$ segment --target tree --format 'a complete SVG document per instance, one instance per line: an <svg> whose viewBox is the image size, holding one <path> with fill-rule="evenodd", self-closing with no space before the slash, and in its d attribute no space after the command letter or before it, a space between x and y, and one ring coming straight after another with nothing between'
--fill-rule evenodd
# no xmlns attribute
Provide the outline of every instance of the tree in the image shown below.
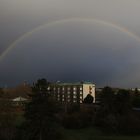
<svg viewBox="0 0 140 140"><path fill-rule="evenodd" d="M115 115L114 114L115 109L114 106L115 96L114 92L111 87L107 87L109 86L105 87L104 87L101 93L100 99L101 97L101 103L100 107L97 111L95 118L95 123L96 125L101 127L102 128L106 131L107 130L111 131L115 131L116 133L117 126L118 124L116 123L118 123Z"/></svg>
<svg viewBox="0 0 140 140"><path fill-rule="evenodd" d="M109 130L109 132L111 131L116 132L125 131L127 130L128 132L127 128L131 128L128 122L131 122L131 125L135 123L136 123L136 121L132 121L131 118L135 118L137 119L134 115L132 116L133 113L131 112L132 110L131 101L131 97L129 91L124 89L120 89L116 92L115 92L109 87L105 87L102 92L101 99L101 105L98 111L97 112L95 121L96 125L100 126L105 130ZM133 127L133 129L137 129L134 127ZM139 122L138 120L137 122ZM134 126L136 125L132 125Z"/></svg>
<svg viewBox="0 0 140 140"><path fill-rule="evenodd" d="M138 96L139 97L134 97L132 103L133 107L136 108L140 108L140 97Z"/></svg>
<svg viewBox="0 0 140 140"><path fill-rule="evenodd" d="M0 88L0 98L4 96L3 95L4 93L2 88Z"/></svg>
<svg viewBox="0 0 140 140"><path fill-rule="evenodd" d="M48 92L47 89L50 83L45 79L44 78L42 79L38 79L36 83L33 83L33 85L32 90L34 94L37 93L40 95L41 93L41 95L46 94L47 96Z"/></svg>
<svg viewBox="0 0 140 140"><path fill-rule="evenodd" d="M138 89L136 87L134 93L134 94L132 102L133 107L136 108L140 108L140 93Z"/></svg>
<svg viewBox="0 0 140 140"><path fill-rule="evenodd" d="M103 88L101 95L101 106L102 112L103 110L106 115L106 113L110 113L114 112L114 105L115 95L111 87L106 86L106 87Z"/></svg>
<svg viewBox="0 0 140 140"><path fill-rule="evenodd" d="M132 111L131 99L129 91L124 89L120 89L117 93L115 98L114 105L115 103L114 108L115 109L117 114L121 115L130 113L131 109Z"/></svg>
<svg viewBox="0 0 140 140"><path fill-rule="evenodd" d="M0 101L0 139L5 140L11 140L15 138L16 128L15 122L16 120L16 116L14 112L13 111L13 107L11 103L12 102L4 98L1 98Z"/></svg>
<svg viewBox="0 0 140 140"><path fill-rule="evenodd" d="M135 88L134 93L134 94L137 98L140 94L139 90L137 89L139 88Z"/></svg>
<svg viewBox="0 0 140 140"><path fill-rule="evenodd" d="M33 140L31 139L38 140L43 140L47 138L51 138L51 140L55 132L55 128L54 126L56 121L56 117L55 116L58 110L58 106L53 97L51 94L47 92L47 87L48 89L49 83L44 79L40 79L32 86L33 94L30 96L32 97L32 101L27 105L25 112L25 116L26 122L23 127L27 128L26 129L25 134L23 138L24 139Z"/></svg>
<svg viewBox="0 0 140 140"><path fill-rule="evenodd" d="M92 104L94 99L92 95L90 94L88 94L84 99L83 103L88 104Z"/></svg>

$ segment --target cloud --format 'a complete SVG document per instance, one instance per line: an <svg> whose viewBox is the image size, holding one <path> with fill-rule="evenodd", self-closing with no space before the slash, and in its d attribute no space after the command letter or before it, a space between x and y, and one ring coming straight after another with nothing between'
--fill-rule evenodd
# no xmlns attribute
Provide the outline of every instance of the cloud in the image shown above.
<svg viewBox="0 0 140 140"><path fill-rule="evenodd" d="M88 24L84 25L76 25L76 23L70 23L72 24L61 25L39 31L27 39L20 42L14 50L8 54L6 58L0 63L0 84L3 85L7 83L10 85L31 79L32 82L35 78L47 77L51 80L64 80L68 81L91 80L95 81L99 85L111 84L119 86L132 86L139 85L140 81L139 80L139 42L124 33L120 33L119 31L107 26L103 27L100 25L92 25ZM104 1L98 0L41 0L26 0L22 1L16 0L0 0L0 36L1 40L0 45L0 53L2 53L12 42L25 33L33 29L46 22L68 18L95 18L111 22L126 28L133 32L140 37L140 27L139 13L140 1L136 0L108 0Z"/></svg>
<svg viewBox="0 0 140 140"><path fill-rule="evenodd" d="M108 84L115 86L134 86L138 81L137 75L139 74L139 66L134 74L134 67L139 64L139 42L133 38L122 32L118 32L118 30L114 28L100 24L90 23L78 21L72 21L65 23L57 24L48 28L45 28L35 33L18 44L17 44L16 48L9 52L5 58L1 63L1 67L0 72L1 76L1 80L11 85L11 80L7 80L12 78L12 84L26 80L28 81L36 79L42 77L55 81L59 80L62 81L79 81L83 80L88 81L95 81L97 86L102 86ZM135 79L131 83L131 78L135 77Z"/></svg>

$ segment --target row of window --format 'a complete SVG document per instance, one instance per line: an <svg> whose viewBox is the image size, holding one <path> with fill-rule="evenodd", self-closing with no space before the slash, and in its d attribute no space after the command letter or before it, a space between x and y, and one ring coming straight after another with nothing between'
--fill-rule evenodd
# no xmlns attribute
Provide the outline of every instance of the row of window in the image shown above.
<svg viewBox="0 0 140 140"><path fill-rule="evenodd" d="M56 95L83 95L83 92L82 91L76 92L77 91L70 92L58 91L54 91L53 94Z"/></svg>
<svg viewBox="0 0 140 140"><path fill-rule="evenodd" d="M60 89L70 91L71 90L76 91L77 90L81 90L81 92L83 88L82 87L82 86L78 87L61 87L63 88L57 87L58 88L54 87L53 86L53 90L61 91L60 90ZM50 87L48 87L48 90L50 90Z"/></svg>
<svg viewBox="0 0 140 140"><path fill-rule="evenodd" d="M70 95L65 96L68 98L72 97L75 98L80 97L80 98L84 96L80 95L81 96L74 95L72 96ZM60 98L59 97L65 97L64 93L62 96L60 96L59 93L56 97Z"/></svg>
<svg viewBox="0 0 140 140"><path fill-rule="evenodd" d="M67 102L76 102L79 100L75 99L72 99L74 100L67 99ZM65 102L65 99L60 100L63 102ZM79 101L82 102L84 100L80 99ZM59 97L57 100L60 101Z"/></svg>

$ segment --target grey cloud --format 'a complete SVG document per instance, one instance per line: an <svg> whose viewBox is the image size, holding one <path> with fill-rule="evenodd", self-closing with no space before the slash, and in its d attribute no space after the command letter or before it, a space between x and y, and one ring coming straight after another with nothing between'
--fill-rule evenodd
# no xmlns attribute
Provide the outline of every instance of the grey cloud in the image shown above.
<svg viewBox="0 0 140 140"><path fill-rule="evenodd" d="M8 84L9 85L16 84L25 80L32 81L41 77L46 77L52 80L76 81L83 80L95 81L97 85L102 86L109 83L118 86L134 86L140 84L139 77L138 77L140 68L139 63L139 59L140 43L126 34L108 26L98 25L94 24L92 26L88 24L84 25L81 23L68 23L66 24L57 25L40 31L18 44L16 48L8 54L0 64L0 85ZM114 23L126 28L140 36L140 22L139 17L140 1L136 0L105 0L107 1L99 0L33 0L26 0L22 1L16 0L0 0L0 54L16 39L23 34L37 27L45 22L48 22L68 18L78 17L83 18L94 18L103 20Z"/></svg>

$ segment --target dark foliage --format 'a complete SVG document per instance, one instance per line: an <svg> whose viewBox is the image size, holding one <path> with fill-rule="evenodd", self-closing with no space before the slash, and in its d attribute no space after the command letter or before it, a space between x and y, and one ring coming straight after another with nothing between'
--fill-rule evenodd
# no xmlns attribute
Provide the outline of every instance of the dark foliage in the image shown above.
<svg viewBox="0 0 140 140"><path fill-rule="evenodd" d="M96 125L102 129L106 131L118 133L129 132L130 135L129 129L130 131L131 126L136 126L136 121L132 120L132 117L134 120L134 117L137 121L138 122L137 118L133 115L133 118L132 115L132 109L131 98L130 94L128 90L123 90L121 89L116 92L115 92L109 87L105 87L102 92L101 99L101 105L98 111L97 112L95 121L95 125ZM138 128L139 127L133 127L134 132L136 132ZM127 123L127 120L130 120L128 121ZM130 124L128 123L130 121ZM123 121L124 119L125 121ZM120 129L121 128L123 129Z"/></svg>
<svg viewBox="0 0 140 140"><path fill-rule="evenodd" d="M26 121L23 125L21 129L22 130L22 138L28 140L40 140L51 139L55 139L56 133L57 135L56 130L57 127L56 122L56 115L58 111L58 106L53 97L52 94L47 92L47 87L49 86L48 82L44 79L40 80L38 80L36 84L34 84L33 88L32 101L26 106L25 113L25 117Z"/></svg>
<svg viewBox="0 0 140 140"><path fill-rule="evenodd" d="M15 114L13 112L13 107L10 101L3 99L1 99L0 102L0 139L3 140L10 140L8 139L13 140L15 137L16 132L17 128L16 130L15 118Z"/></svg>
<svg viewBox="0 0 140 140"><path fill-rule="evenodd" d="M131 135L139 135L140 129L140 118L138 117L134 114L126 114L128 115L123 115L118 118L118 129L120 134Z"/></svg>
<svg viewBox="0 0 140 140"><path fill-rule="evenodd" d="M85 98L83 102L83 103L88 104L92 104L94 99L92 95L90 94L88 94Z"/></svg>
<svg viewBox="0 0 140 140"><path fill-rule="evenodd" d="M94 111L92 106L88 105L84 104L86 105L82 105L79 109L79 105L75 106L77 105L73 105L71 109L66 113L63 116L63 118L62 123L65 128L72 129L77 129L84 128L90 126L92 126L92 124L94 117Z"/></svg>
<svg viewBox="0 0 140 140"><path fill-rule="evenodd" d="M140 96L136 96L138 97L133 97L133 99L132 104L134 108L140 108Z"/></svg>

